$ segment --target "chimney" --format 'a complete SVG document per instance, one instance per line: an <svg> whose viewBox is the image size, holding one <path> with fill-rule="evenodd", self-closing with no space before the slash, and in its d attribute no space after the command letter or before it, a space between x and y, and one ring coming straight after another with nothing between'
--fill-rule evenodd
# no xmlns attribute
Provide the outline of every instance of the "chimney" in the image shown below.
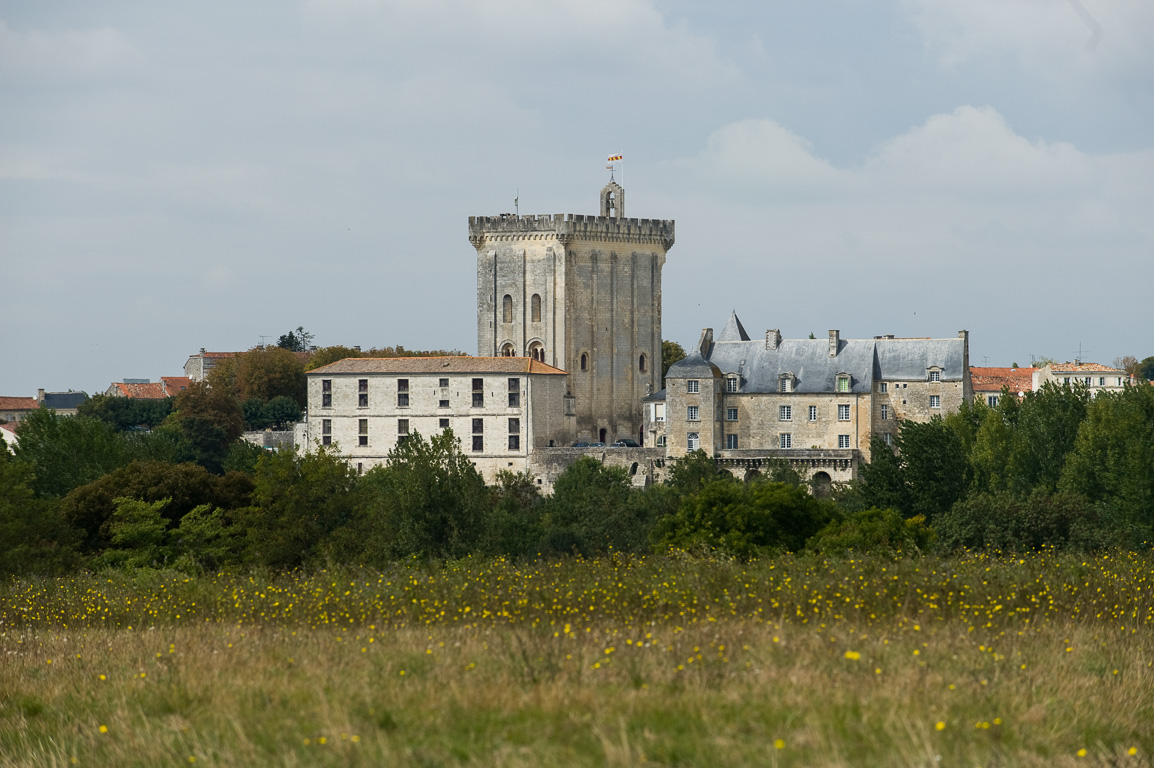
<svg viewBox="0 0 1154 768"><path fill-rule="evenodd" d="M713 328L705 328L702 332L697 348L703 358L708 358L713 342Z"/></svg>
<svg viewBox="0 0 1154 768"><path fill-rule="evenodd" d="M45 399L45 391L42 387L37 390L38 394L37 395L37 400L39 403L43 403Z"/></svg>
<svg viewBox="0 0 1154 768"><path fill-rule="evenodd" d="M779 329L769 329L766 333L766 350L776 350L780 345L782 338Z"/></svg>
<svg viewBox="0 0 1154 768"><path fill-rule="evenodd" d="M829 330L829 357L833 358L837 356L839 344L839 330Z"/></svg>
<svg viewBox="0 0 1154 768"><path fill-rule="evenodd" d="M206 354L206 348L202 348L204 347L200 348L200 355L203 356Z"/></svg>

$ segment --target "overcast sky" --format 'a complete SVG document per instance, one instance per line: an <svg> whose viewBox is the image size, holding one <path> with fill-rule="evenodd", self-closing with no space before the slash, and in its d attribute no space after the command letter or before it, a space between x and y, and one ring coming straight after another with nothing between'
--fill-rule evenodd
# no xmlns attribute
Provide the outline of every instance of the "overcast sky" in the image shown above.
<svg viewBox="0 0 1154 768"><path fill-rule="evenodd" d="M676 219L677 239L664 271L664 336L687 345L735 309L752 335L774 326L792 339L838 327L843 337L950 336L969 328L973 365L1029 364L1031 355L1100 361L1154 355L1154 8L1148 0L860 0L704 3L687 0L312 0L305 2L68 2L0 3L0 395L34 396L36 389L103 391L111 381L177 375L192 352L244 350L302 325L322 344L455 348L475 355L475 252L467 241L467 216L510 212L519 189L522 213L595 213L608 155L623 153L627 216Z"/></svg>

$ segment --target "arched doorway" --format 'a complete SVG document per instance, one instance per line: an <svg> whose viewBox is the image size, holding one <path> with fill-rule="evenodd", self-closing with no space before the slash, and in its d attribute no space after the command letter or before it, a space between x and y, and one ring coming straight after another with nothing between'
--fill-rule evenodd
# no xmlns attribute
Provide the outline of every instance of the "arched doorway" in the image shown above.
<svg viewBox="0 0 1154 768"><path fill-rule="evenodd" d="M605 444L607 435L607 431L604 427L599 430L599 441Z"/></svg>
<svg viewBox="0 0 1154 768"><path fill-rule="evenodd" d="M759 470L755 469L749 469L745 474L743 479L746 483L751 482L760 476Z"/></svg>
<svg viewBox="0 0 1154 768"><path fill-rule="evenodd" d="M825 498L830 495L832 488L832 480L829 474L823 471L819 471L812 476L810 483L814 497Z"/></svg>

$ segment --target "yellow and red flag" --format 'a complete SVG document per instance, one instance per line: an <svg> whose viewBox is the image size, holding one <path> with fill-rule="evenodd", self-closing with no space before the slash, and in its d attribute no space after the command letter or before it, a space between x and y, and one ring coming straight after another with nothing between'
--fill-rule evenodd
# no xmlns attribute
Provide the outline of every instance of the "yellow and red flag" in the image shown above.
<svg viewBox="0 0 1154 768"><path fill-rule="evenodd" d="M623 160L623 155L617 155L611 156L608 158L608 162L614 162Z"/></svg>

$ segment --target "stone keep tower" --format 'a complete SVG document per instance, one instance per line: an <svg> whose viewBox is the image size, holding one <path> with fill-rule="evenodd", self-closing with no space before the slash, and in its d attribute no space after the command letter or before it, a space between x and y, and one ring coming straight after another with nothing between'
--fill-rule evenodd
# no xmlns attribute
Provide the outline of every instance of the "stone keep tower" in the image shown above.
<svg viewBox="0 0 1154 768"><path fill-rule="evenodd" d="M640 439L642 431L641 399L661 387L661 271L674 240L674 221L624 218L624 188L612 181L600 193L600 215L561 214L530 216L509 215L469 217L469 238L477 253L478 356L530 356L566 371L580 439L611 441L623 438Z"/></svg>

